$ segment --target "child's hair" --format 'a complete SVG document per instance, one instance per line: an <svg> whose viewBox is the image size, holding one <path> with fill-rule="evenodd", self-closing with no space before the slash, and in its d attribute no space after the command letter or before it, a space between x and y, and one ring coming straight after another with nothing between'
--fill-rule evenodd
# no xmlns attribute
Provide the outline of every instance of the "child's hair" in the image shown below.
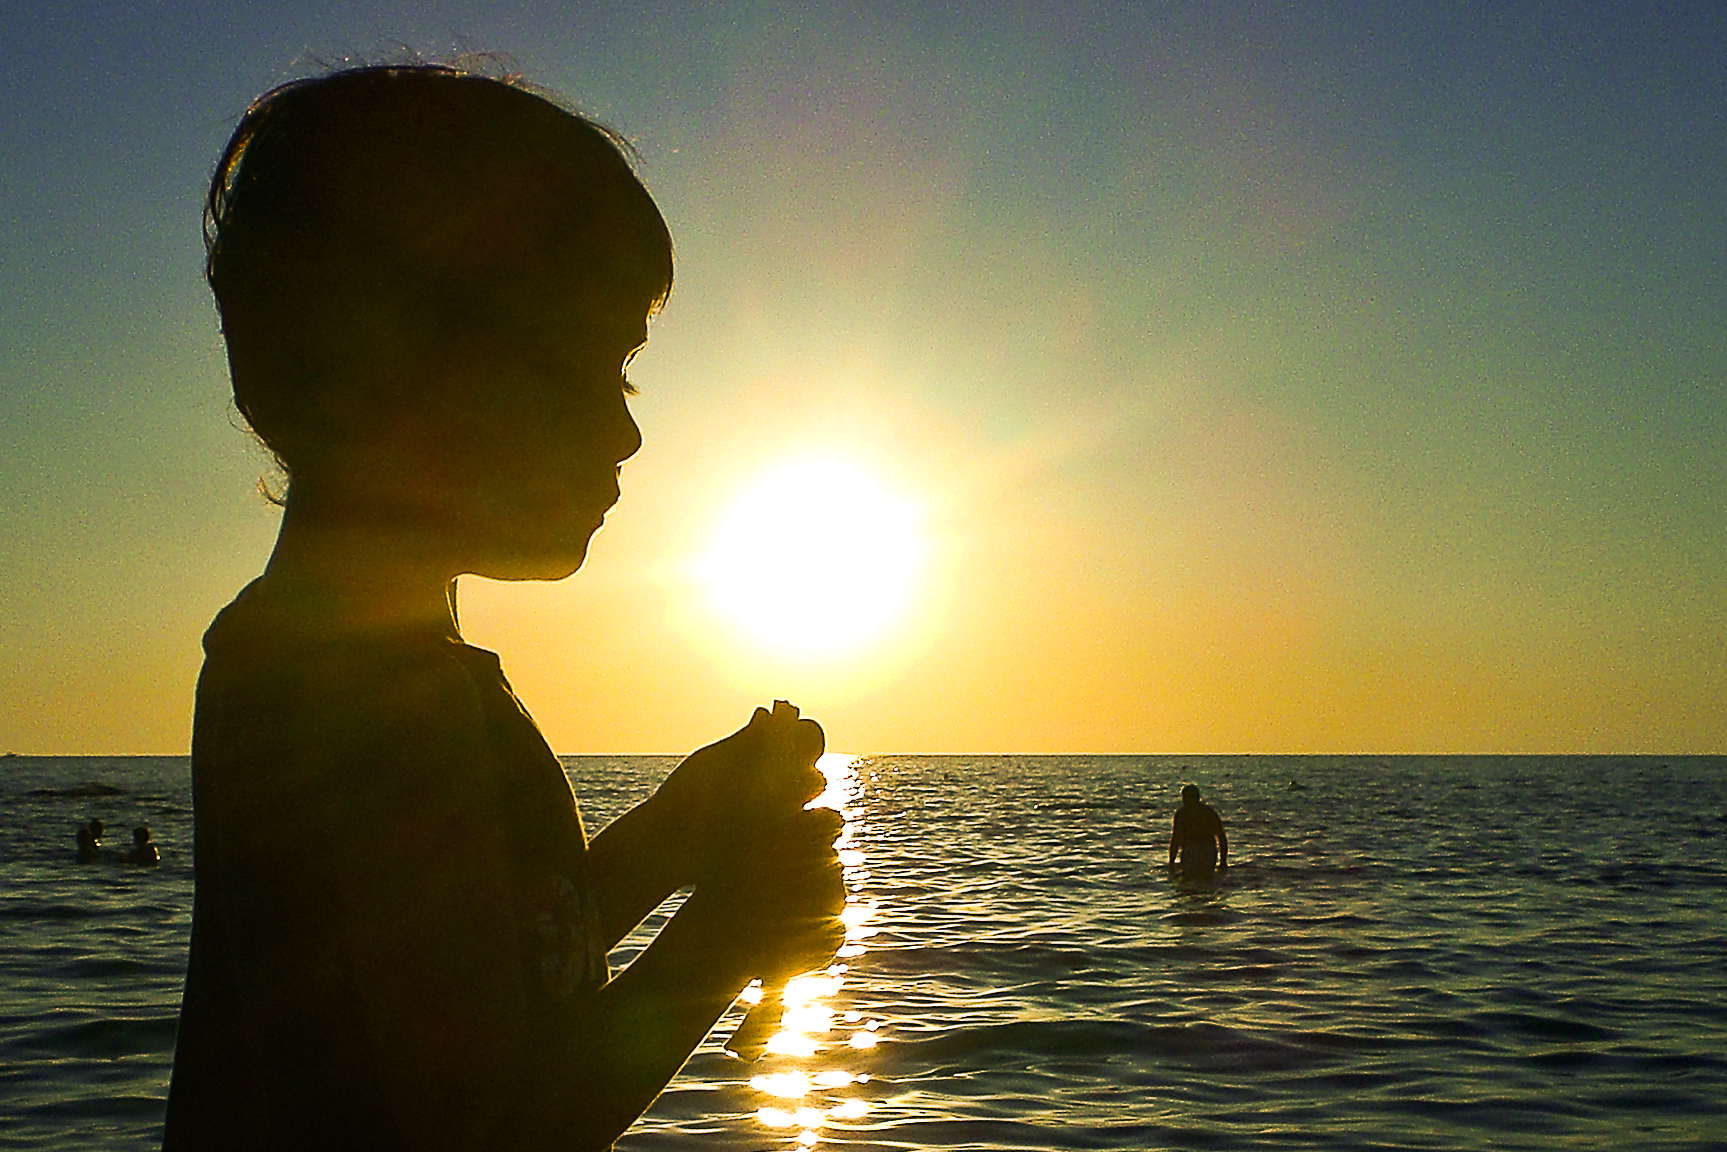
<svg viewBox="0 0 1727 1152"><path fill-rule="evenodd" d="M206 274L222 314L237 407L289 473L316 459L322 445L355 429L343 426L354 390L397 389L463 339L501 339L532 319L578 317L583 310L650 312L664 302L672 283L671 239L664 220L630 166L628 146L618 135L515 83L438 65L364 67L284 84L259 98L241 120L215 170L205 210Z"/></svg>

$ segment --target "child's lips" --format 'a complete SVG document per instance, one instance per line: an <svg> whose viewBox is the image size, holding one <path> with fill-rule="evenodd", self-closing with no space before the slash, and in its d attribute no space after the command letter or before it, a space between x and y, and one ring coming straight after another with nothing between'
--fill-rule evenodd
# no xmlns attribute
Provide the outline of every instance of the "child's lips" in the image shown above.
<svg viewBox="0 0 1727 1152"><path fill-rule="evenodd" d="M599 514L603 514L617 504L621 496L621 489L615 480L608 477L607 480L577 489L580 494L575 498L580 505L592 509Z"/></svg>
<svg viewBox="0 0 1727 1152"><path fill-rule="evenodd" d="M614 485L609 492L598 492L591 506L596 523L603 523L604 518L611 508L615 507L621 496L619 489Z"/></svg>

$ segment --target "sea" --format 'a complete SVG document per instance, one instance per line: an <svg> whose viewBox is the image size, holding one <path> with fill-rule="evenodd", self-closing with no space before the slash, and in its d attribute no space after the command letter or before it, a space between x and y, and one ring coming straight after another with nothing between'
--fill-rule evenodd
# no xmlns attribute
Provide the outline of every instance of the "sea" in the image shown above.
<svg viewBox="0 0 1727 1152"><path fill-rule="evenodd" d="M1727 1149L1727 757L828 756L830 795L847 817L848 944L829 970L796 981L768 1055L750 1064L723 1051L743 1008L735 1008L619 1146L620 1152L779 1149ZM0 762L0 1148L148 1150L159 1142L192 909L190 772L185 757L12 758ZM1196 783L1227 824L1232 867L1211 882L1180 880L1165 869L1170 822L1185 782ZM663 757L569 757L565 763L592 830L643 797L676 761ZM98 816L117 846L148 824L163 855L159 868L75 862L75 829ZM613 955L621 966L673 909L675 898Z"/></svg>

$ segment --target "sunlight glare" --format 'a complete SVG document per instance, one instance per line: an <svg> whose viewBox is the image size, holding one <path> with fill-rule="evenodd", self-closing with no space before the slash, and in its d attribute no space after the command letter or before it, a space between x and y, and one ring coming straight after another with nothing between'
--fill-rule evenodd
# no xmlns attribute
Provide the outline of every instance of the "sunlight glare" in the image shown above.
<svg viewBox="0 0 1727 1152"><path fill-rule="evenodd" d="M816 1054L820 1046L815 1040L804 1034L788 1030L779 1032L766 1044L765 1051L772 1054L806 1059Z"/></svg>
<svg viewBox="0 0 1727 1152"><path fill-rule="evenodd" d="M798 1099L806 1095L810 1088L809 1078L804 1073L796 1071L757 1075L750 1080L750 1087L776 1097Z"/></svg>
<svg viewBox="0 0 1727 1152"><path fill-rule="evenodd" d="M918 505L863 465L840 456L810 456L787 459L763 471L737 495L717 524L709 546L695 562L694 572L714 612L761 648L781 655L804 658L843 656L879 638L906 613L925 565L928 549Z"/></svg>

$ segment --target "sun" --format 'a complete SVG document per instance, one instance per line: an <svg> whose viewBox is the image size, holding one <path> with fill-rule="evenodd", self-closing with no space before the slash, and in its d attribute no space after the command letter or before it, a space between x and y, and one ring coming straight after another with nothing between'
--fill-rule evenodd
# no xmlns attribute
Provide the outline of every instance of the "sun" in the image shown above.
<svg viewBox="0 0 1727 1152"><path fill-rule="evenodd" d="M734 497L714 527L711 541L694 563L694 574L712 610L742 636L769 653L798 658L826 658L851 654L884 637L909 609L929 554L919 504L856 459L835 455L789 457L761 472Z"/></svg>

